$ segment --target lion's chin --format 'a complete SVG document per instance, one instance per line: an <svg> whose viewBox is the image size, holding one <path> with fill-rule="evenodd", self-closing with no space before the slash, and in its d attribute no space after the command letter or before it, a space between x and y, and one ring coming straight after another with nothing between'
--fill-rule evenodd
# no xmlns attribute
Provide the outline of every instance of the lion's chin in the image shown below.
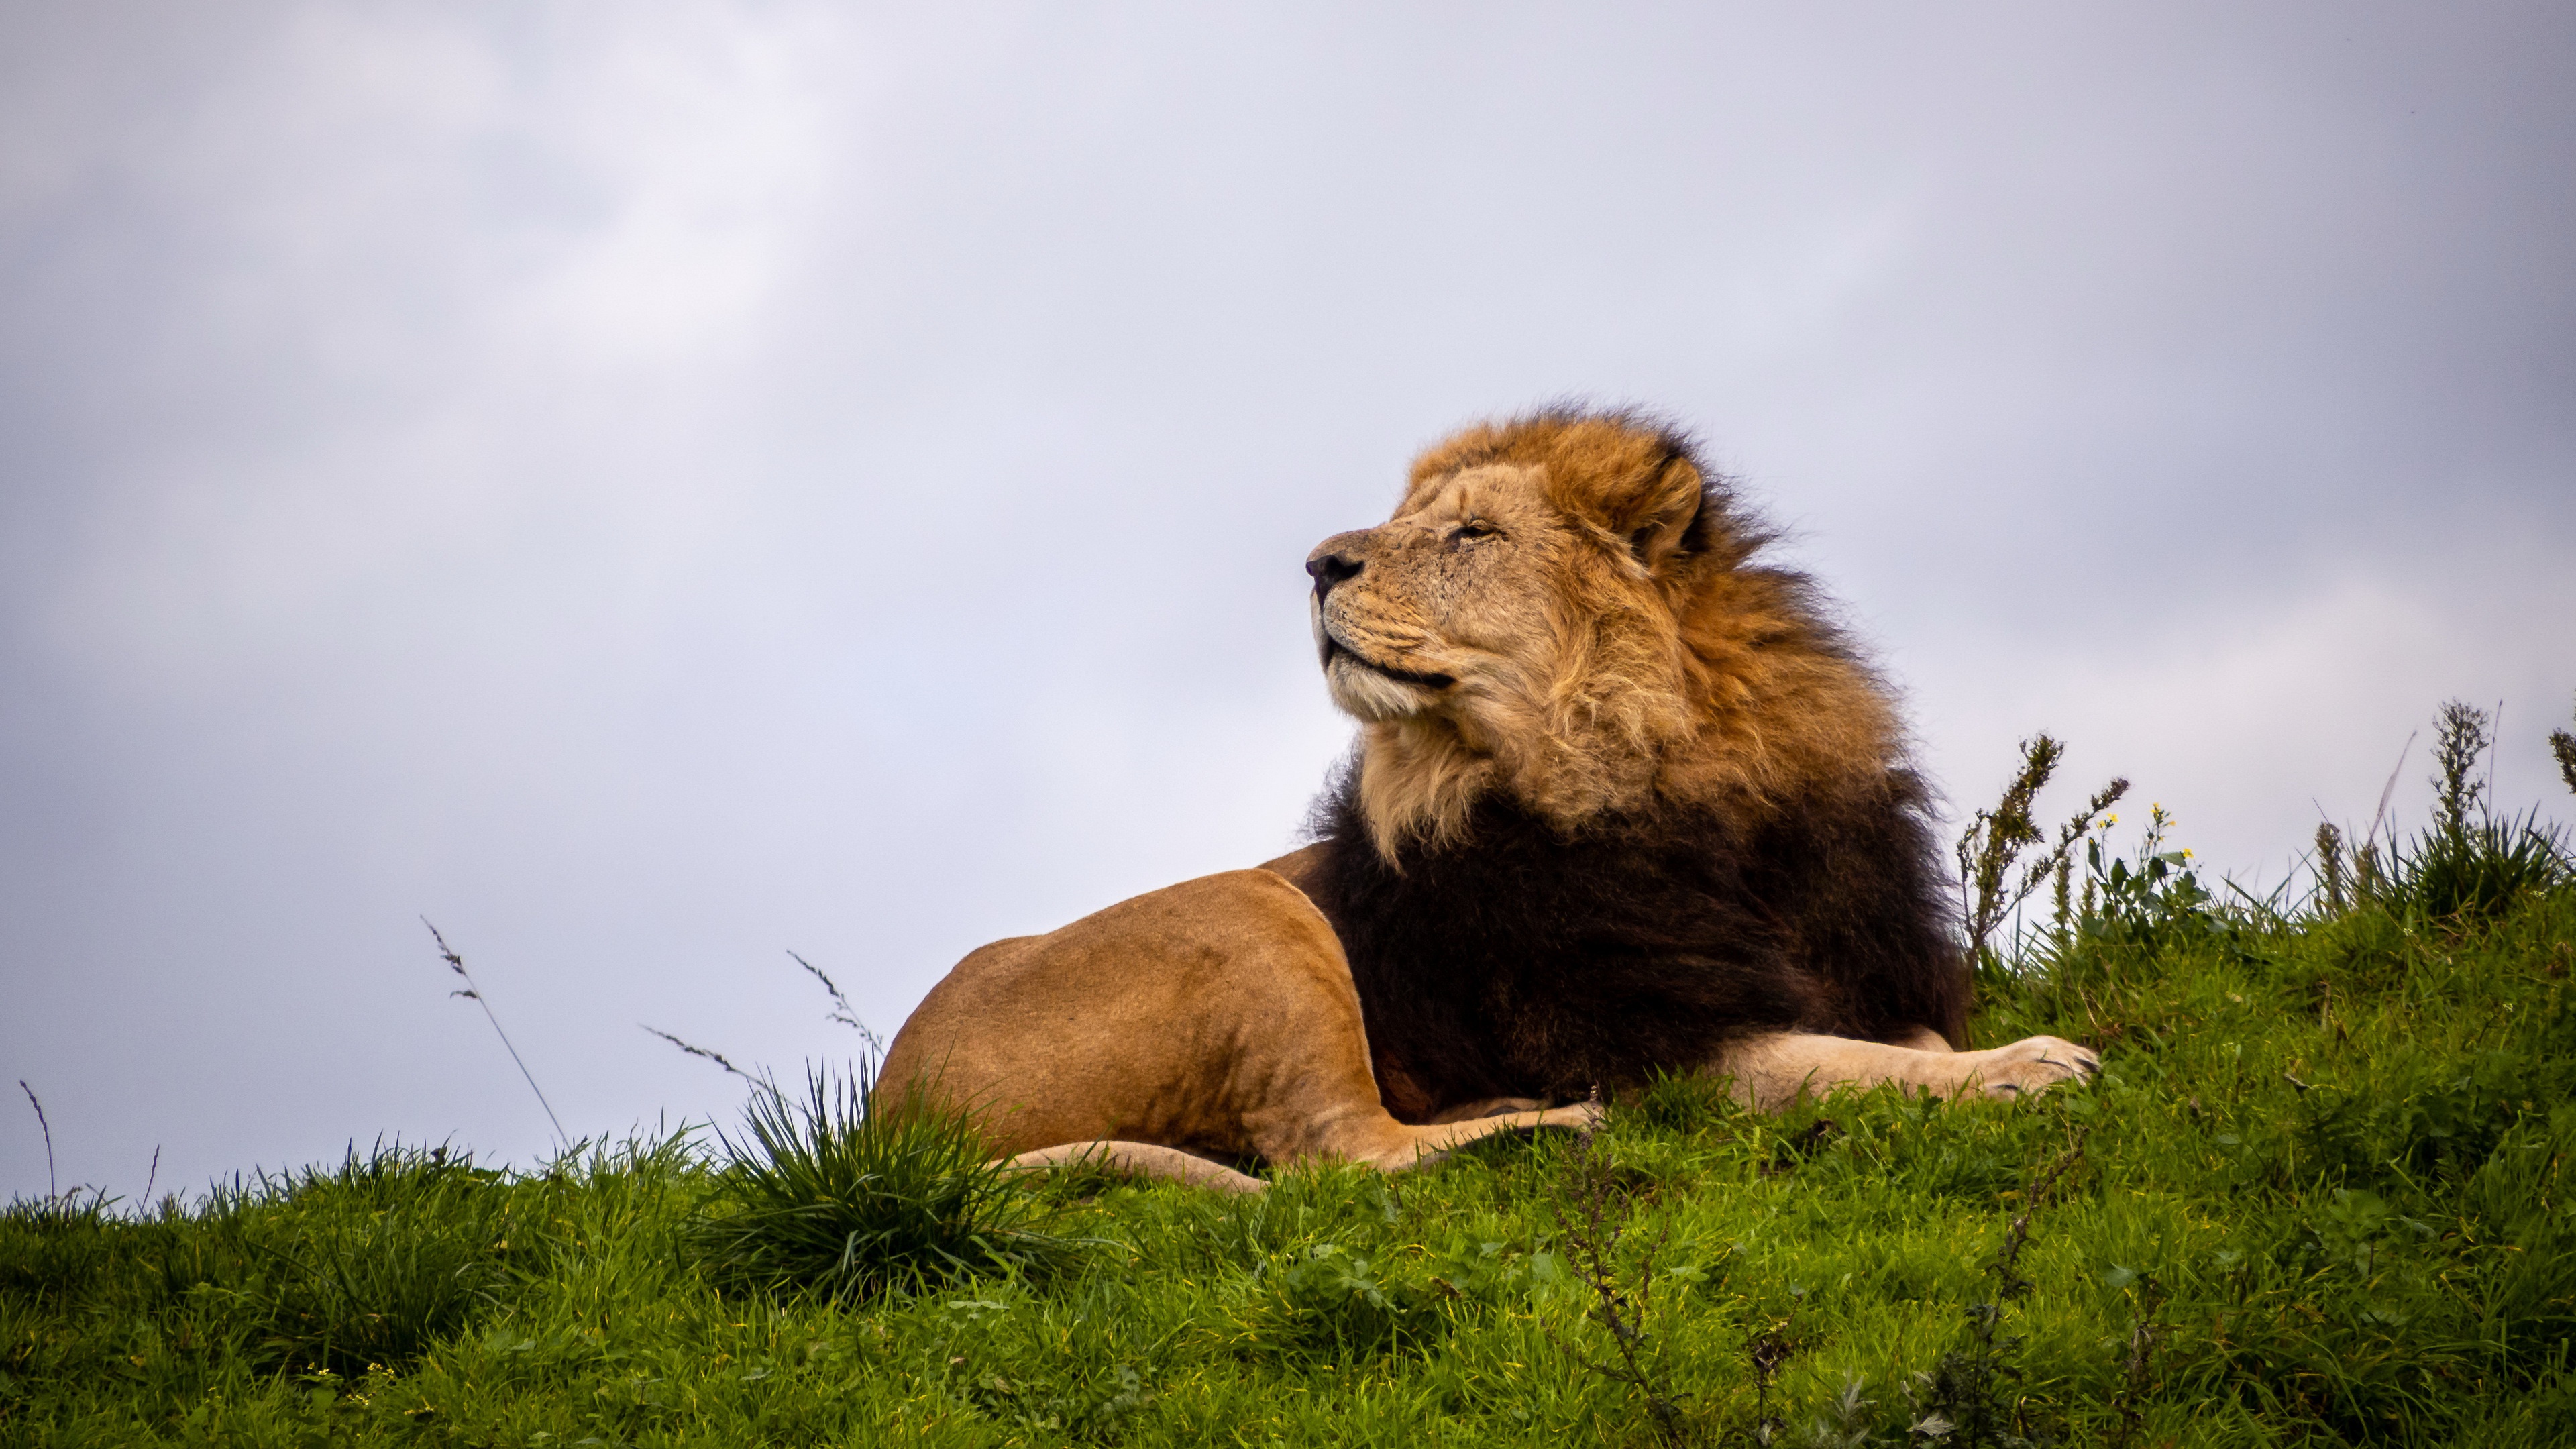
<svg viewBox="0 0 2576 1449"><path fill-rule="evenodd" d="M1429 710L1437 691L1422 685L1406 682L1364 665L1346 652L1337 650L1326 666L1327 683L1335 705L1362 722L1391 722L1417 716Z"/></svg>

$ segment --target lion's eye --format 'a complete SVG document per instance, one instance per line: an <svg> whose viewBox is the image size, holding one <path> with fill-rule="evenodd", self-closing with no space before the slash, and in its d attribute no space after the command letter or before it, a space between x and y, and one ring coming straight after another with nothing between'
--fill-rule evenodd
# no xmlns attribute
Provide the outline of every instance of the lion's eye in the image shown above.
<svg viewBox="0 0 2576 1449"><path fill-rule="evenodd" d="M1496 535L1499 531L1482 521L1472 520L1458 526L1451 534L1452 541L1463 541L1483 538Z"/></svg>

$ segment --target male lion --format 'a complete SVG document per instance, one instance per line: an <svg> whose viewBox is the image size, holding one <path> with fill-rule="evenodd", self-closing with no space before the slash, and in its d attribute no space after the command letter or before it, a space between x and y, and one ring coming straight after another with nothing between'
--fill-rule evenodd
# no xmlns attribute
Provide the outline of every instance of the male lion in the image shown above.
<svg viewBox="0 0 2576 1449"><path fill-rule="evenodd" d="M1738 1097L1768 1109L1808 1091L1891 1082L1937 1094L2017 1095L2093 1071L2094 1054L2055 1037L1960 1052L1969 992L1917 780L1885 688L1831 623L1804 576L1752 562L1770 536L1674 431L1636 413L1557 410L1467 429L1422 456L1389 523L1329 538L1308 557L1315 634L1333 700L1363 723L1354 758L1316 807L1313 844L1258 869L1210 876L1133 899L1047 935L981 947L937 985L889 1047L880 1082L971 1106L996 1152L1039 1164L1092 1155L1135 1170L1248 1191L1260 1183L1217 1162L1338 1156L1394 1170L1492 1132L1590 1121L1586 1097L1635 1087L1663 1070L1730 1077Z"/></svg>

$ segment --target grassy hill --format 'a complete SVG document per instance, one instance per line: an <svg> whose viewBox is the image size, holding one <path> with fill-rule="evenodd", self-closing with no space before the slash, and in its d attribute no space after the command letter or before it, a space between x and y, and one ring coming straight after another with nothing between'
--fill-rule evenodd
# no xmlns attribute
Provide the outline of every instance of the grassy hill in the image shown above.
<svg viewBox="0 0 2576 1449"><path fill-rule="evenodd" d="M954 1140L853 1122L833 1084L766 1098L755 1132L584 1147L537 1173L492 1172L451 1151L390 1148L138 1215L89 1197L19 1202L0 1217L0 1444L413 1444L538 1446L653 1444L1977 1444L2576 1444L2576 1183L2575 887L2557 839L2532 821L2488 819L2456 775L2441 821L2392 851L2326 852L2313 899L2214 899L2177 851L2108 861L2078 832L2065 911L1982 964L1979 1042L2054 1032L2103 1049L2100 1080L2020 1104L1931 1105L1884 1091L1752 1116L1705 1083L1675 1080L1618 1107L1600 1135L1494 1143L1401 1178L1333 1168L1288 1172L1251 1200L1073 1176L1014 1184L957 1162Z"/></svg>

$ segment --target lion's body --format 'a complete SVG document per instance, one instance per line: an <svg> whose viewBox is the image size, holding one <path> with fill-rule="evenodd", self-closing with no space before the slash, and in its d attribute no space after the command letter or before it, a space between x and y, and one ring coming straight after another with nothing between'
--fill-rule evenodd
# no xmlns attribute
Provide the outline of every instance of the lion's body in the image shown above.
<svg viewBox="0 0 2576 1449"><path fill-rule="evenodd" d="M1851 1081L2013 1094L2090 1070L2089 1053L2049 1038L1954 1055L1968 1006L1965 967L1947 932L1923 796L1886 691L1823 614L1804 578L1749 562L1768 537L1672 433L1626 415L1549 414L1464 432L1417 461L1405 500L1388 525L1327 540L1310 559L1317 640L1334 699L1363 723L1355 760L1318 806L1315 844L1277 862L1144 896L1051 935L988 946L959 965L896 1038L884 1079L926 1084L982 1111L997 1148L1049 1161L1114 1142L1135 1166L1199 1177L1132 1144L1221 1157L1343 1156L1392 1165L1496 1129L1580 1120L1533 1111L1457 1123L1460 1115L1619 1091L1662 1071L1723 1071L1757 1103Z"/></svg>

